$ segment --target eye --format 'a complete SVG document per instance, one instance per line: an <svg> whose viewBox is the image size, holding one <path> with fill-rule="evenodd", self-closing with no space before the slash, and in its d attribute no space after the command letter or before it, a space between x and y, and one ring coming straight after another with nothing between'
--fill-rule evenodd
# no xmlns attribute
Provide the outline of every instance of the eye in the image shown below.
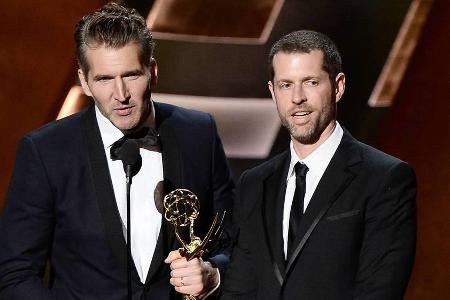
<svg viewBox="0 0 450 300"><path fill-rule="evenodd" d="M140 76L140 74L130 74L123 77L126 79L129 80L137 80Z"/></svg>
<svg viewBox="0 0 450 300"><path fill-rule="evenodd" d="M105 83L112 79L111 77L103 76L96 78L96 80L95 81L103 83Z"/></svg>
<svg viewBox="0 0 450 300"><path fill-rule="evenodd" d="M309 79L311 80L307 80L305 83L306 85L311 86L317 86L319 85L319 81L314 79Z"/></svg>
<svg viewBox="0 0 450 300"><path fill-rule="evenodd" d="M280 82L278 86L279 86L280 89L289 89L292 85L291 83L287 82Z"/></svg>

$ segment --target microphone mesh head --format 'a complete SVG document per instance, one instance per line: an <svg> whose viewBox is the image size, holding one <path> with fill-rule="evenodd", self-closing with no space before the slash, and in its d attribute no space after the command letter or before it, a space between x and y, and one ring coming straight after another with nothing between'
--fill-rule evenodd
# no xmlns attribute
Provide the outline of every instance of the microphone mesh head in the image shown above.
<svg viewBox="0 0 450 300"><path fill-rule="evenodd" d="M120 148L117 153L119 158L123 161L124 165L135 165L139 160L140 156L139 151L139 147L135 140L131 139L127 139Z"/></svg>

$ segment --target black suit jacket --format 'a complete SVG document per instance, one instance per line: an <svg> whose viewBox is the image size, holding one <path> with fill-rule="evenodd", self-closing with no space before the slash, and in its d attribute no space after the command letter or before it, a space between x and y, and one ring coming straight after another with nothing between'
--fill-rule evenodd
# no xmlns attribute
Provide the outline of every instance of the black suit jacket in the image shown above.
<svg viewBox="0 0 450 300"><path fill-rule="evenodd" d="M380 300L401 299L407 284L414 260L416 231L415 204L416 185L414 172L406 163L357 141L346 130L342 140L316 189L301 221L301 229L296 241L296 249L291 259L285 263L283 248L282 225L282 215L290 153L287 151L265 163L244 173L240 178L237 214L240 231L225 280L222 299L297 299L318 300L375 299Z"/></svg>
<svg viewBox="0 0 450 300"><path fill-rule="evenodd" d="M19 143L16 162L0 227L0 299L36 299L95 299L122 300L127 298L126 246L101 137L96 120L94 105L85 111L51 123L38 130L26 135ZM185 188L194 192L200 200L200 216L196 223L196 232L201 238L206 233L216 211L230 210L233 194L233 185L221 142L217 134L215 123L210 115L155 102L157 126L161 140L165 190L170 191L175 188ZM169 268L163 261L169 251L178 247L172 228L164 219L145 285L141 283L133 265L132 277L133 299L170 299L177 297L169 282ZM45 264L50 257L54 272L51 289L43 288L42 280ZM211 258L222 269L227 263L227 256L223 253Z"/></svg>

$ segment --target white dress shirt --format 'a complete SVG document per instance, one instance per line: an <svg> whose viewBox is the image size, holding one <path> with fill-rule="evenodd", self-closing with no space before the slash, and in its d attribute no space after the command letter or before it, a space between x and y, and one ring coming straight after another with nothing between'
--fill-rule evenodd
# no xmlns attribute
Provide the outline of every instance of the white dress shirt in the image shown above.
<svg viewBox="0 0 450 300"><path fill-rule="evenodd" d="M291 160L286 179L287 183L285 197L283 213L283 231L284 249L285 259L287 255L287 249L289 225L290 212L296 185L296 177L294 169L295 164L298 162L305 164L309 169L306 175L306 188L303 208L305 212L317 186L341 141L343 134L343 130L339 123L336 123L336 126L332 133L324 143L323 143L303 160L300 160L293 147L292 140L290 144Z"/></svg>
<svg viewBox="0 0 450 300"><path fill-rule="evenodd" d="M146 278L157 242L161 224L162 216L157 210L154 198L155 189L158 183L163 180L163 173L162 156L160 152L152 151L140 148L140 154L142 158L142 166L140 170L133 178L130 193L131 241L131 250L133 259L142 284L145 283ZM113 161L110 156L110 149L113 143L125 135L117 128L105 117L104 117L96 106L96 116L100 131L111 177L116 201L120 215L124 231L124 235L126 240L127 209L126 196L126 178L122 162L119 160Z"/></svg>

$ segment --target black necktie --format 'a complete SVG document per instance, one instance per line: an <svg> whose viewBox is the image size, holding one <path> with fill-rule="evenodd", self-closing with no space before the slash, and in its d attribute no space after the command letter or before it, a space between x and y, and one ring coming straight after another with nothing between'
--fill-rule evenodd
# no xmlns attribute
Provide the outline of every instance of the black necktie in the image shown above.
<svg viewBox="0 0 450 300"><path fill-rule="evenodd" d="M127 139L134 139L140 148L145 148L151 150L152 147L159 146L159 136L157 132L154 128L143 128L139 130L123 136L122 138L118 140L111 146L110 153L112 161L118 159L117 151L123 144Z"/></svg>
<svg viewBox="0 0 450 300"><path fill-rule="evenodd" d="M294 241L298 235L299 227L300 222L303 215L304 199L306 187L306 175L308 171L308 167L304 164L297 162L294 167L296 175L296 186L293 198L290 214L289 225L287 255L288 259L292 253L294 249Z"/></svg>

